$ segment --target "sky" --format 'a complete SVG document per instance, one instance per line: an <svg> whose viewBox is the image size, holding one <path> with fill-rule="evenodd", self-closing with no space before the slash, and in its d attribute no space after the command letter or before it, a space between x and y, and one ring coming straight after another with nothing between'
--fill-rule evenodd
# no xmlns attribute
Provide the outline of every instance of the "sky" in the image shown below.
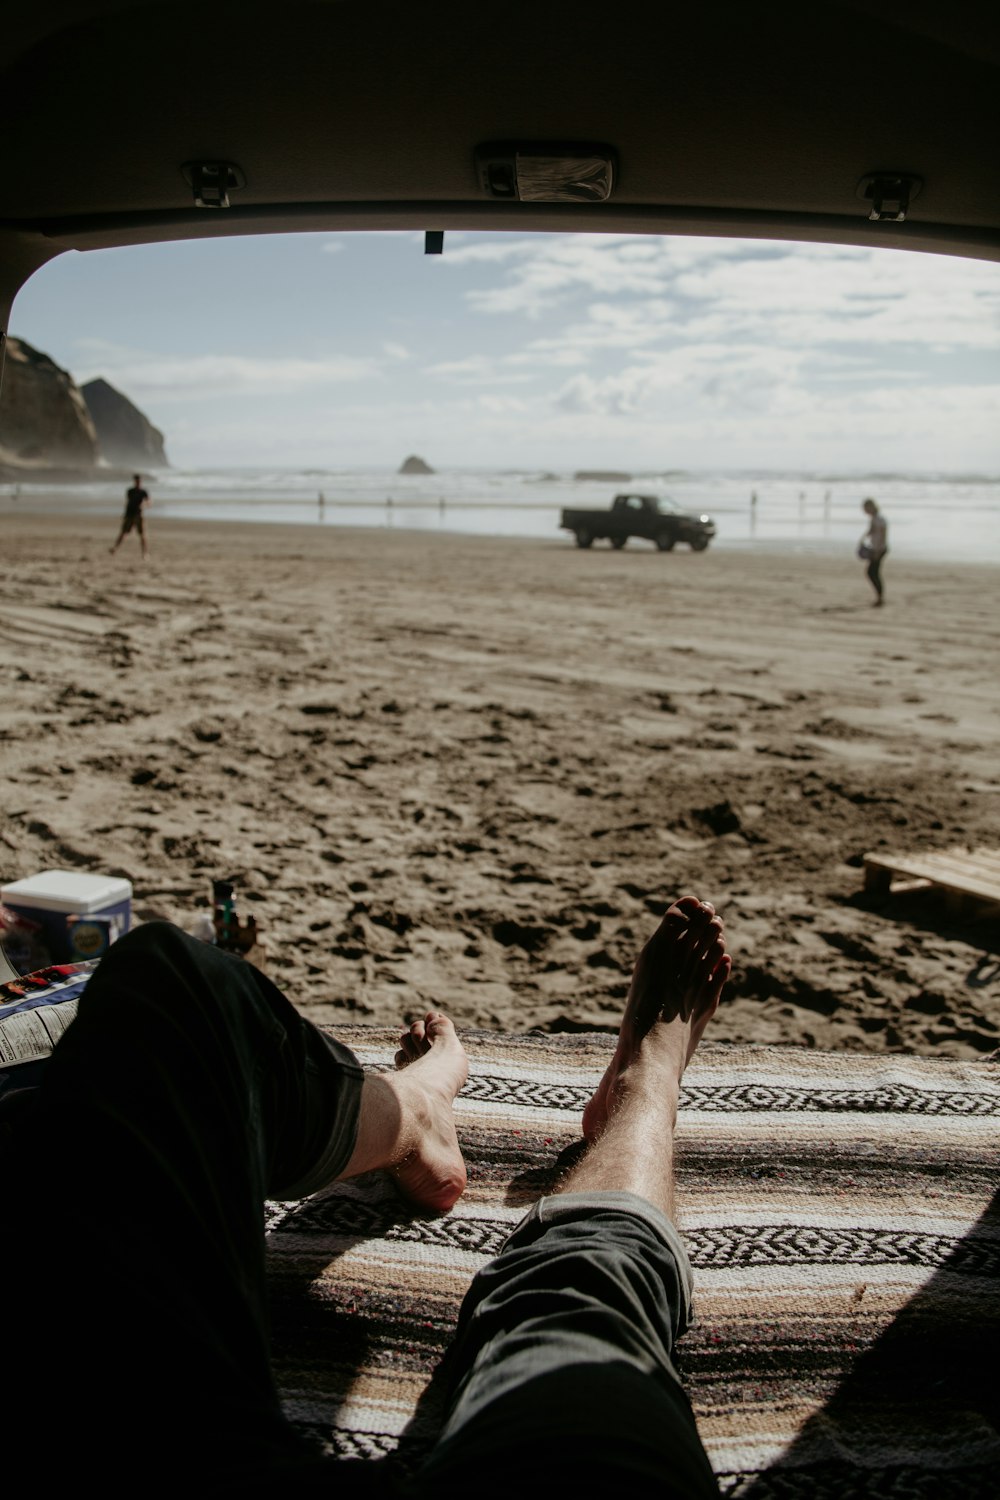
<svg viewBox="0 0 1000 1500"><path fill-rule="evenodd" d="M510 468L568 473L581 468L875 472L1000 473L1000 264L899 251L691 237L447 232L443 256L424 256L422 234L401 231L240 237L64 254L36 273L15 300L11 329L83 381L100 375L130 397L163 432L174 467L396 468L407 454L418 453L436 468Z"/></svg>

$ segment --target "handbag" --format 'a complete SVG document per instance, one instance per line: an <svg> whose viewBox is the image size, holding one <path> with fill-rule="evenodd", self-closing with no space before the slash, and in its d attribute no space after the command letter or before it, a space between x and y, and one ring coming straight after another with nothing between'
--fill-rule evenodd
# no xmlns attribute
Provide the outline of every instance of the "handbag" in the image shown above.
<svg viewBox="0 0 1000 1500"><path fill-rule="evenodd" d="M858 558L864 561L869 561L873 558L874 554L872 549L868 543L863 541L858 544L857 553Z"/></svg>

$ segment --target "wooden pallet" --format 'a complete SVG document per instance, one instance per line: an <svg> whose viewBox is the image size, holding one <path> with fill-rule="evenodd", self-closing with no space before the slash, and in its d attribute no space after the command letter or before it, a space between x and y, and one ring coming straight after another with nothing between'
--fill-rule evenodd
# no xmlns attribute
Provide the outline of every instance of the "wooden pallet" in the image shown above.
<svg viewBox="0 0 1000 1500"><path fill-rule="evenodd" d="M952 850L912 854L872 853L864 855L864 885L866 892L886 894L932 887L940 888L952 905L970 901L1000 904L1000 849Z"/></svg>

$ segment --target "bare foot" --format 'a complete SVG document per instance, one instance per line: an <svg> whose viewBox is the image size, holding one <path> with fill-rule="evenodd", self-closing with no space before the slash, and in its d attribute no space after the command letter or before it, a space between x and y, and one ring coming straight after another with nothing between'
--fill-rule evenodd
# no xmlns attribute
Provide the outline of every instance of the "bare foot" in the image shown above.
<svg viewBox="0 0 1000 1500"><path fill-rule="evenodd" d="M442 1212L450 1208L465 1189L467 1177L454 1123L453 1102L468 1077L468 1059L450 1018L434 1010L412 1024L401 1037L395 1063L399 1072L394 1080L397 1093L415 1122L411 1146L390 1169L402 1193L417 1206Z"/></svg>
<svg viewBox="0 0 1000 1500"><path fill-rule="evenodd" d="M641 1071L645 1082L676 1092L685 1068L718 1005L732 962L725 949L722 923L711 905L692 897L682 897L669 908L659 928L640 953L635 967L615 1054L583 1117L583 1134L590 1143L602 1133L623 1092ZM653 1081L645 1077L653 1069Z"/></svg>

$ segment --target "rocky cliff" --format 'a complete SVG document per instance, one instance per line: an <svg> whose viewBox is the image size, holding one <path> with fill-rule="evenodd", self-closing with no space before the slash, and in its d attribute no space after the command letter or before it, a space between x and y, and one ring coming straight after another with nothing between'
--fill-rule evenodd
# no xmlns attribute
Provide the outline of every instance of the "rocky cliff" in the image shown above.
<svg viewBox="0 0 1000 1500"><path fill-rule="evenodd" d="M416 455L411 455L403 461L398 472L402 474L431 474L435 472L422 458Z"/></svg>
<svg viewBox="0 0 1000 1500"><path fill-rule="evenodd" d="M90 469L99 462L99 446L96 430L85 403L71 375L22 339L11 339L7 342L0 399L0 463L26 473L43 468Z"/></svg>
<svg viewBox="0 0 1000 1500"><path fill-rule="evenodd" d="M96 430L101 456L111 465L140 469L169 467L164 448L164 436L127 397L102 378L97 378L82 385L81 393Z"/></svg>

